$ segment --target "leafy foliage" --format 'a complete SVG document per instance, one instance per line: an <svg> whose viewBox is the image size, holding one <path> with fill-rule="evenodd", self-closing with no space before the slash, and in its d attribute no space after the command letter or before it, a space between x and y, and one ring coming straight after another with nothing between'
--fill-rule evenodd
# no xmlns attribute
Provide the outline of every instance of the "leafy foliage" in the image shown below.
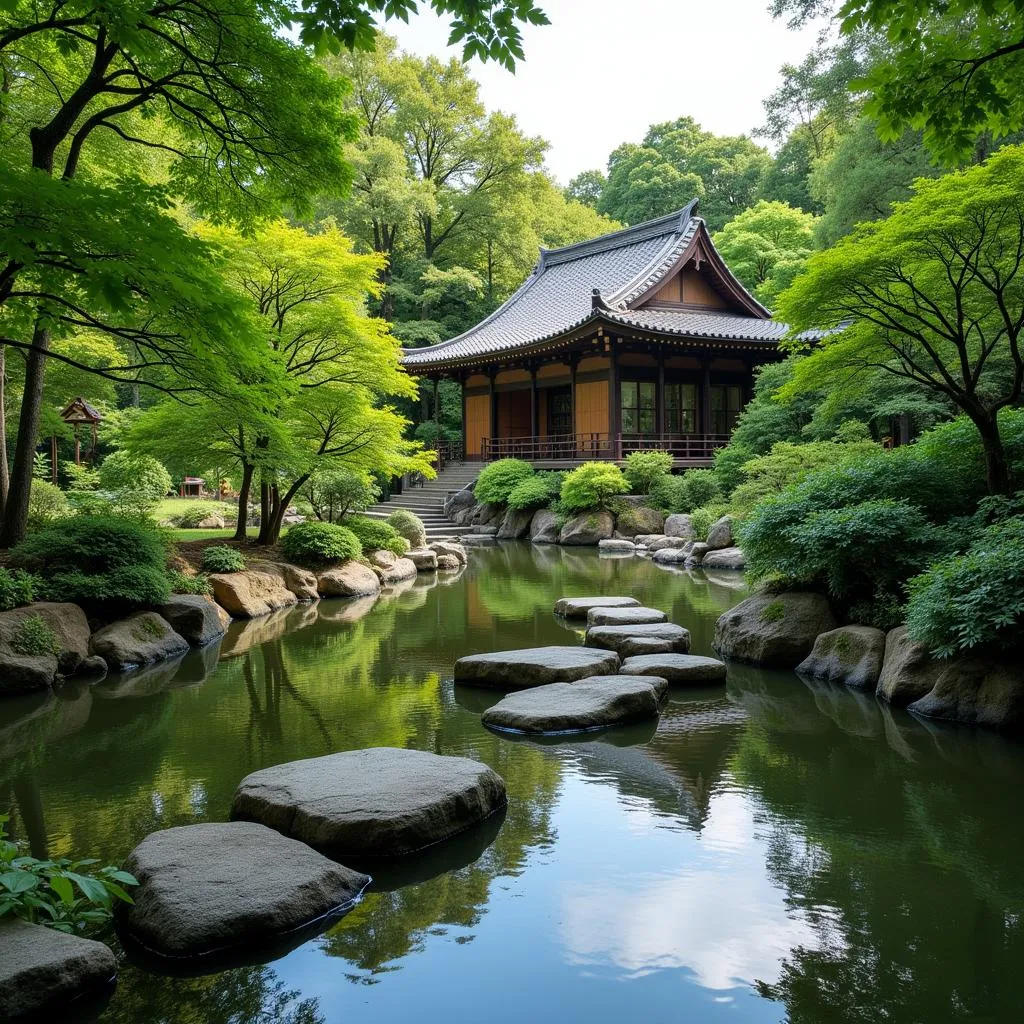
<svg viewBox="0 0 1024 1024"><path fill-rule="evenodd" d="M66 933L78 933L106 922L111 916L115 901L134 902L126 889L139 884L133 876L110 865L93 871L96 859L72 860L68 858L42 860L23 853L16 844L7 839L4 827L8 817L0 815L0 919L9 914L30 923L42 924Z"/></svg>
<svg viewBox="0 0 1024 1024"><path fill-rule="evenodd" d="M126 451L118 451L108 455L99 468L99 478L101 487L112 492L138 493L158 500L166 495L172 486L170 474L158 460L150 456L136 454Z"/></svg>
<svg viewBox="0 0 1024 1024"><path fill-rule="evenodd" d="M727 506L719 504L709 504L691 508L690 514L694 539L700 541L706 540L712 526L716 522L729 511Z"/></svg>
<svg viewBox="0 0 1024 1024"><path fill-rule="evenodd" d="M226 545L211 545L203 549L201 563L203 571L210 573L230 573L244 571L246 566L244 557L240 551Z"/></svg>
<svg viewBox="0 0 1024 1024"><path fill-rule="evenodd" d="M32 657L51 655L55 656L60 653L61 645L57 636L40 615L36 614L24 618L10 639L9 644L12 650L19 654Z"/></svg>
<svg viewBox="0 0 1024 1024"><path fill-rule="evenodd" d="M398 535L406 540L411 548L419 548L424 546L426 542L426 532L422 520L408 509L397 509L388 516L387 525L396 531Z"/></svg>
<svg viewBox="0 0 1024 1024"><path fill-rule="evenodd" d="M378 550L387 550L401 556L408 550L408 543L391 524L385 521L364 516L353 515L346 518L344 524L358 539L363 555Z"/></svg>
<svg viewBox="0 0 1024 1024"><path fill-rule="evenodd" d="M29 530L36 530L60 518L69 512L69 503L66 495L59 488L44 480L33 479L30 492L27 526Z"/></svg>
<svg viewBox="0 0 1024 1024"><path fill-rule="evenodd" d="M633 494L648 495L657 481L671 472L673 459L670 453L661 451L635 451L626 456L624 474Z"/></svg>
<svg viewBox="0 0 1024 1024"><path fill-rule="evenodd" d="M981 647L1019 647L1024 612L1024 516L1016 515L987 527L964 554L951 555L910 580L906 620L909 636L925 646L937 657L947 657L958 652Z"/></svg>
<svg viewBox="0 0 1024 1024"><path fill-rule="evenodd" d="M303 492L317 518L329 522L335 522L344 518L348 513L361 511L373 505L380 498L380 490L366 472L335 466L328 466L312 475Z"/></svg>
<svg viewBox="0 0 1024 1024"><path fill-rule="evenodd" d="M510 495L515 486L535 473L529 462L511 458L496 461L485 466L481 471L474 486L474 495L479 502L502 504L507 503Z"/></svg>
<svg viewBox="0 0 1024 1024"><path fill-rule="evenodd" d="M353 531L343 526L317 521L309 521L290 527L281 539L280 546L283 554L290 560L302 565L318 566L334 562L348 561L359 557L362 552L361 542Z"/></svg>
<svg viewBox="0 0 1024 1024"><path fill-rule="evenodd" d="M507 504L512 508L519 511L546 506L559 497L566 473L556 471L541 471L520 481L510 492Z"/></svg>
<svg viewBox="0 0 1024 1024"><path fill-rule="evenodd" d="M195 574L176 571L169 571L168 577L171 593L175 594L196 595L205 595L211 592L210 582L206 576L200 573Z"/></svg>
<svg viewBox="0 0 1024 1024"><path fill-rule="evenodd" d="M587 462L567 473L561 487L559 502L560 509L565 513L572 514L595 509L604 509L615 495L628 493L629 485L621 470L613 463Z"/></svg>
<svg viewBox="0 0 1024 1024"><path fill-rule="evenodd" d="M0 611L7 611L34 602L36 593L41 589L39 579L32 574L16 569L12 570L0 566Z"/></svg>
<svg viewBox="0 0 1024 1024"><path fill-rule="evenodd" d="M220 513L220 508L209 504L193 503L176 515L171 520L176 527L189 529L198 528L202 522Z"/></svg>
<svg viewBox="0 0 1024 1024"><path fill-rule="evenodd" d="M114 517L75 516L32 535L11 551L12 562L36 573L43 581L41 596L51 600L90 604L101 601L115 602L127 606L162 604L169 594L169 584L165 573L166 549L164 540L157 530L143 523Z"/></svg>

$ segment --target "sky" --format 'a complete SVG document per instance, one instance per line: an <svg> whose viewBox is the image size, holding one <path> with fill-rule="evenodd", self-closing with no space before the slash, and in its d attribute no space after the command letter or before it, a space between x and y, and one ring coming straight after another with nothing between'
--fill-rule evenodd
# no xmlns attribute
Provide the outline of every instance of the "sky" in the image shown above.
<svg viewBox="0 0 1024 1024"><path fill-rule="evenodd" d="M494 63L472 62L472 73L481 85L481 98L488 110L498 109L516 115L521 128L550 142L546 165L562 185L582 170L604 167L610 151L624 141L640 142L649 124L691 115L706 129L720 135L749 134L763 119L762 100L779 84L779 68L785 63L798 63L811 48L817 28L790 31L783 20L773 21L767 10L769 0L535 0L552 22L547 27L526 26L523 33L526 58L514 75ZM460 57L460 48L447 48L448 24L431 13L417 15L407 24L389 21L385 30L397 37L402 48L419 56Z"/></svg>

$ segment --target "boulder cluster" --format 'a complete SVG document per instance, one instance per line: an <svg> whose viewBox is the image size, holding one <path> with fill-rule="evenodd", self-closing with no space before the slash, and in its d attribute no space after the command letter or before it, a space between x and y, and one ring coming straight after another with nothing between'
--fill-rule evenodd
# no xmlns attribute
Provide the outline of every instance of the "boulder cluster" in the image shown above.
<svg viewBox="0 0 1024 1024"><path fill-rule="evenodd" d="M643 505L639 498L619 498L621 511L597 510L578 514L562 522L553 510L520 511L497 504L476 502L469 488L449 497L445 513L453 523L473 528L465 537L469 543L524 539L536 544L559 544L569 546L596 546L603 555L648 555L661 565L703 566L722 569L744 569L745 561L741 549L734 544L731 517L725 515L711 526L706 541L696 541L691 516L684 514L665 515L656 509Z"/></svg>
<svg viewBox="0 0 1024 1024"><path fill-rule="evenodd" d="M657 716L670 685L704 686L725 681L725 665L714 659L689 655L690 635L686 629L668 621L664 611L642 607L634 597L565 597L556 603L554 613L563 619L586 621L584 646L554 646L468 655L454 663L455 684L494 688L510 692L481 715L483 724L496 731L539 735L553 735L588 732Z"/></svg>
<svg viewBox="0 0 1024 1024"><path fill-rule="evenodd" d="M900 626L889 631L857 624L840 625L825 595L805 592L756 593L722 615L716 625L714 647L723 657L762 666L794 669L803 677L875 693L878 699L921 716L1017 732L1024 731L1024 666L986 654L966 653L943 659L934 658Z"/></svg>
<svg viewBox="0 0 1024 1024"><path fill-rule="evenodd" d="M457 573L467 564L467 550L455 540L439 539L398 557L389 551L374 551L365 562L353 560L325 568L318 573L287 563L258 560L242 571L210 575L211 595L173 595L165 604L113 620L90 618L80 606L67 603L38 602L0 614L0 696L47 690L65 677L100 678L108 672L126 672L183 655L191 649L203 648L223 636L232 619L250 620L324 597L375 598L385 589L424 573ZM23 654L16 640L27 619L39 618L54 638L53 650Z"/></svg>

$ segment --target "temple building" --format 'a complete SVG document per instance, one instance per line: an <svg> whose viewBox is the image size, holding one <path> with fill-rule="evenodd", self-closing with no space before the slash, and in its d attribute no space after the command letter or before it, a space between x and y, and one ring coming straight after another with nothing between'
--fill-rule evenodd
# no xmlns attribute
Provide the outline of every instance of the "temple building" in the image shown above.
<svg viewBox="0 0 1024 1024"><path fill-rule="evenodd" d="M454 379L461 383L463 396L463 438L465 458L484 461L513 456L541 465L559 466L595 459L619 460L638 448L668 450L679 467L708 465L716 448L725 444L739 414L751 397L755 366L779 359L778 342L788 331L734 277L715 248L693 201L681 211L577 244L542 252L531 276L504 304L473 328L443 343L405 351L404 366L422 380Z"/></svg>

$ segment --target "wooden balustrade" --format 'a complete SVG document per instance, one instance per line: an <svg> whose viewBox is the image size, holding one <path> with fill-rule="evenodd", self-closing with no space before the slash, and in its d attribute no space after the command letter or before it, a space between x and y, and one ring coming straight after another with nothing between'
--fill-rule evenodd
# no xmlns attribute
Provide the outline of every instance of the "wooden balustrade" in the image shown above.
<svg viewBox="0 0 1024 1024"><path fill-rule="evenodd" d="M728 444L728 435L706 434L633 434L582 433L574 434L482 439L480 456L484 462L505 458L515 458L533 462L574 462L596 460L621 460L634 451L658 450L668 452L677 462L710 463L715 450Z"/></svg>

